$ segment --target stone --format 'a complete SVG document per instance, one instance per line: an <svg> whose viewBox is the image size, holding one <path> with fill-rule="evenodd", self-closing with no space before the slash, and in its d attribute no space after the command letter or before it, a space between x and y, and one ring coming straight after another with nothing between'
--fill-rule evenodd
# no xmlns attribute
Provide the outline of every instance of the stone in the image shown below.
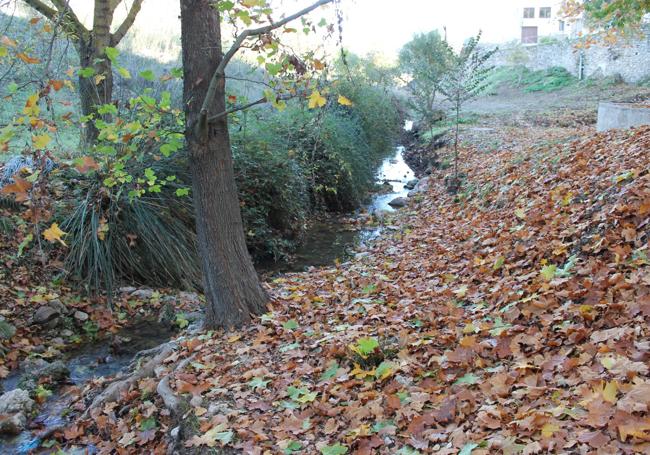
<svg viewBox="0 0 650 455"><path fill-rule="evenodd" d="M122 294L130 294L136 291L137 289L137 288L130 286L126 286L128 287L123 287L119 288L119 292Z"/></svg>
<svg viewBox="0 0 650 455"><path fill-rule="evenodd" d="M38 308L32 317L32 321L34 324L43 325L59 317L61 313L56 309L48 305L46 305Z"/></svg>
<svg viewBox="0 0 650 455"><path fill-rule="evenodd" d="M5 320L4 317L0 317L0 339L10 339L15 334L16 330L15 326L14 326Z"/></svg>
<svg viewBox="0 0 650 455"><path fill-rule="evenodd" d="M68 314L69 310L66 305L61 302L60 300L56 299L55 299L48 302L48 306L58 311L60 315L64 315Z"/></svg>
<svg viewBox="0 0 650 455"><path fill-rule="evenodd" d="M140 289L133 291L130 295L130 297L132 297L145 300L150 299L153 295L153 290L149 289Z"/></svg>
<svg viewBox="0 0 650 455"><path fill-rule="evenodd" d="M397 208L401 208L406 206L407 204L407 199L403 197L397 197L389 202L388 204L392 207Z"/></svg>
<svg viewBox="0 0 650 455"><path fill-rule="evenodd" d="M419 179L413 179L406 182L405 187L405 188L410 190L414 189L419 182Z"/></svg>
<svg viewBox="0 0 650 455"><path fill-rule="evenodd" d="M85 312L78 310L74 312L74 318L81 322L84 322L88 320L89 319L89 315Z"/></svg>
<svg viewBox="0 0 650 455"><path fill-rule="evenodd" d="M29 396L29 391L18 388L3 394L0 398L0 415L7 415L19 413L30 413L34 407L35 403Z"/></svg>
<svg viewBox="0 0 650 455"><path fill-rule="evenodd" d="M19 412L12 415L6 416L0 416L0 434L4 434L15 435L19 434L25 430L27 423L27 419L24 413Z"/></svg>
<svg viewBox="0 0 650 455"><path fill-rule="evenodd" d="M68 338L73 336L74 334L74 332L68 329L65 329L60 332L60 333L62 336Z"/></svg>
<svg viewBox="0 0 650 455"><path fill-rule="evenodd" d="M63 361L48 362L40 358L32 358L24 360L20 364L21 370L24 372L20 378L19 383L23 389L32 390L36 387L41 378L49 377L52 382L57 383L61 382L68 378L70 373L69 369Z"/></svg>

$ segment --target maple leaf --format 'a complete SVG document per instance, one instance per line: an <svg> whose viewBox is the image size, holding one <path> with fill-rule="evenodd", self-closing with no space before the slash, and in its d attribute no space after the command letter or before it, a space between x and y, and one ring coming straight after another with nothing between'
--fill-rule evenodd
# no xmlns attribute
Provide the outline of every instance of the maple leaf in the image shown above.
<svg viewBox="0 0 650 455"><path fill-rule="evenodd" d="M317 107L324 107L327 101L326 98L322 96L320 92L318 90L314 90L310 96L309 99L308 107L309 109L313 109Z"/></svg>
<svg viewBox="0 0 650 455"><path fill-rule="evenodd" d="M546 281L550 281L555 277L557 270L557 266L552 264L551 265L547 265L542 267L540 274Z"/></svg>
<svg viewBox="0 0 650 455"><path fill-rule="evenodd" d="M48 229L43 232L43 237L47 240L52 243L57 241L61 243L62 245L67 246L65 242L63 241L61 237L67 234L60 229L58 223L53 223Z"/></svg>
<svg viewBox="0 0 650 455"><path fill-rule="evenodd" d="M344 96L343 95L339 95L338 98L338 103L345 106L353 106L354 104L353 102Z"/></svg>
<svg viewBox="0 0 650 455"><path fill-rule="evenodd" d="M100 168L98 164L93 157L89 156L85 156L75 160L75 167L80 173L84 174L92 170L96 171Z"/></svg>
<svg viewBox="0 0 650 455"><path fill-rule="evenodd" d="M32 187L32 183L26 180L16 176L14 176L14 181L15 183L7 185L0 190L0 194L14 194L17 202L25 201L29 198L28 190Z"/></svg>
<svg viewBox="0 0 650 455"><path fill-rule="evenodd" d="M51 141L52 140L50 136L46 134L42 134L44 135L36 135L32 137L32 141L35 148L39 150L41 150L47 147L47 146Z"/></svg>
<svg viewBox="0 0 650 455"><path fill-rule="evenodd" d="M195 435L185 443L185 447L193 447L206 446L211 448L215 447L219 443L222 445L226 445L232 441L234 437L234 432L227 429L226 425L222 423L209 430L201 436Z"/></svg>

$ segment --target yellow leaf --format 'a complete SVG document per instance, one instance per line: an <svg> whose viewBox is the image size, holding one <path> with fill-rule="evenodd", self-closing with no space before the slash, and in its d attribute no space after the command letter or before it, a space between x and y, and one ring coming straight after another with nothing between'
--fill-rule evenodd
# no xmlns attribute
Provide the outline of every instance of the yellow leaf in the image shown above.
<svg viewBox="0 0 650 455"><path fill-rule="evenodd" d="M344 96L343 95L339 95L338 99L338 103L345 106L353 106L353 102Z"/></svg>
<svg viewBox="0 0 650 455"><path fill-rule="evenodd" d="M313 109L317 107L323 107L326 103L327 100L321 94L318 90L314 90L310 96L309 99L308 107L309 109Z"/></svg>
<svg viewBox="0 0 650 455"><path fill-rule="evenodd" d="M603 389L602 393L604 400L614 404L617 402L617 395L618 389L616 380L611 382L607 383Z"/></svg>
<svg viewBox="0 0 650 455"><path fill-rule="evenodd" d="M554 433L560 429L560 427L556 424L552 423L548 423L543 426L543 427L541 431L541 434L543 438L547 438L552 437Z"/></svg>
<svg viewBox="0 0 650 455"><path fill-rule="evenodd" d="M30 96L27 100L25 106L23 110L23 114L35 117L39 115L40 109L38 105L39 97L38 93L37 93Z"/></svg>
<svg viewBox="0 0 650 455"><path fill-rule="evenodd" d="M43 232L43 237L50 242L59 241L62 245L67 246L65 242L62 240L61 236L67 234L59 228L58 223L53 223L48 229Z"/></svg>
<svg viewBox="0 0 650 455"><path fill-rule="evenodd" d="M465 285L464 285L459 288L453 291L456 295L459 298L463 298L466 296L468 289L469 288Z"/></svg>
<svg viewBox="0 0 650 455"><path fill-rule="evenodd" d="M45 148L51 142L51 138L49 135L45 134L43 135L36 135L32 137L34 147L40 150Z"/></svg>
<svg viewBox="0 0 650 455"><path fill-rule="evenodd" d="M518 217L516 218L522 219L522 220L526 218L526 213L524 209L521 208L517 208L514 213Z"/></svg>
<svg viewBox="0 0 650 455"><path fill-rule="evenodd" d="M356 363L354 369L349 374L353 375L358 379L365 379L366 377L370 377L375 375L376 370L374 369L370 370L366 370L362 369L360 365Z"/></svg>

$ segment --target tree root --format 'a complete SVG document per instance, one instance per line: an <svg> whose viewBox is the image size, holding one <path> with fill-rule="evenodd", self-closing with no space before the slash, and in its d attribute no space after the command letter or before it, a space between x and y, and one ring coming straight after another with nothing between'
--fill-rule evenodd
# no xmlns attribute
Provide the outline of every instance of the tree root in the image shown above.
<svg viewBox="0 0 650 455"><path fill-rule="evenodd" d="M106 403L118 400L121 395L126 392L136 383L142 379L155 376L157 367L159 367L165 359L169 357L177 346L177 342L170 342L148 351L152 353L157 352L155 356L131 374L110 384L105 390L95 397L91 404L81 417L85 419L98 410ZM148 354L144 354L139 357L142 357Z"/></svg>

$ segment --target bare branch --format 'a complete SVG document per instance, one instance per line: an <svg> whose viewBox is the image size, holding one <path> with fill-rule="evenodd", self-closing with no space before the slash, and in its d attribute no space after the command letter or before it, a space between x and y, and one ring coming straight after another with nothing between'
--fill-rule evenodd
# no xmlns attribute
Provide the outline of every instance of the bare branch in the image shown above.
<svg viewBox="0 0 650 455"><path fill-rule="evenodd" d="M120 42L134 23L137 16L140 11L142 6L143 0L134 0L134 1L125 19L112 36L112 40L113 46L115 46L120 43Z"/></svg>
<svg viewBox="0 0 650 455"><path fill-rule="evenodd" d="M257 100L244 105L236 106L223 112L211 116L207 119L209 123L213 122L223 117L236 112L240 111L245 110L256 105L267 103L269 100L265 97L264 97ZM295 98L297 95L284 94L277 97L275 101L286 101Z"/></svg>
<svg viewBox="0 0 650 455"><path fill-rule="evenodd" d="M56 16L60 14L62 18L61 24L68 33L75 34L85 39L89 33L85 26L83 25L69 5L67 0L52 0L52 3L56 6L53 8L44 3L40 0L25 0L26 3L51 21L55 21Z"/></svg>
<svg viewBox="0 0 650 455"><path fill-rule="evenodd" d="M335 0L319 0L311 5L281 20L259 28L245 30L236 38L233 44L223 57L211 78L207 93L202 105L201 114L203 120L207 119L209 107L214 99L220 79L224 78L225 74L225 68L237 52L242 46L245 40L250 37L263 35L283 26L290 22L299 18L322 6L332 2Z"/></svg>
<svg viewBox="0 0 650 455"><path fill-rule="evenodd" d="M243 105L234 107L218 114L212 116L208 118L208 123L213 122L223 117L235 112L247 109L256 105L262 104L268 101L266 97L259 99L250 103Z"/></svg>

